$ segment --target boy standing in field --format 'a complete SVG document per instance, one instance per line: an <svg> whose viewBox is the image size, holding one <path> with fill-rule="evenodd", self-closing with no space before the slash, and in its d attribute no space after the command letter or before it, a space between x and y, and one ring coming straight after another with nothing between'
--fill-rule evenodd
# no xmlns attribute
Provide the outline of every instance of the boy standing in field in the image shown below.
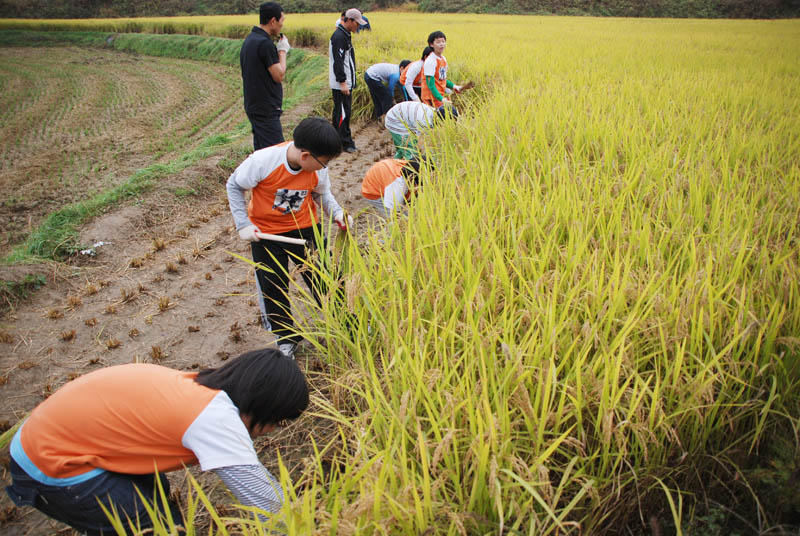
<svg viewBox="0 0 800 536"><path fill-rule="evenodd" d="M281 32L285 17L281 6L274 2L266 2L260 5L259 25L254 27L243 43L240 53L240 61L243 84L244 108L252 126L254 150L258 150L284 141L280 119L282 108L282 84L286 71L286 59L290 46L286 37ZM279 38L277 44L273 43L273 38Z"/></svg>
<svg viewBox="0 0 800 536"><path fill-rule="evenodd" d="M439 119L452 118L457 118L458 114L456 109L451 106L442 106L437 109L421 102L407 101L396 104L387 112L384 123L391 136L396 149L395 158L400 159L410 159L418 157L417 138L422 131L433 126L434 122Z"/></svg>
<svg viewBox="0 0 800 536"><path fill-rule="evenodd" d="M461 86L457 86L451 81L447 79L447 61L443 54L446 44L446 38L444 33L440 31L435 31L430 34L428 38L428 45L433 48L432 52L424 62L423 70L425 81L422 86L422 102L427 104L436 108L445 104L449 104L450 100L445 95L447 89L451 89L457 93L461 92Z"/></svg>
<svg viewBox="0 0 800 536"><path fill-rule="evenodd" d="M230 208L240 237L251 242L253 260L267 268L255 270L263 327L275 334L280 351L292 358L302 337L295 332L288 295L288 262L290 257L296 265L308 259L322 231L318 215L317 202L321 205L325 213L345 229L350 221L330 191L330 182L327 165L342 152L341 138L335 128L324 119L316 117L303 119L293 131L293 141L284 143L254 152L237 168L226 183ZM306 270L302 275L313 295L318 299L320 282ZM276 241L282 238L305 240L306 245ZM261 239L260 233L277 234L277 239ZM245 205L245 190L253 191L249 204Z"/></svg>
<svg viewBox="0 0 800 536"><path fill-rule="evenodd" d="M399 65L390 63L381 63L375 64L369 67L364 74L364 78L371 95L374 107L372 117L374 119L378 119L386 113L394 104L394 95L395 87L400 77L400 73L407 65L411 63L410 60L402 60Z"/></svg>

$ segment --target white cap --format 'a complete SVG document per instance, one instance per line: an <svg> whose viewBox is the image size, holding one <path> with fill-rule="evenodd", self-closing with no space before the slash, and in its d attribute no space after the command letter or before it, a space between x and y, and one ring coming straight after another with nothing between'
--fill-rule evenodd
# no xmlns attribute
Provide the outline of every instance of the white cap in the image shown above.
<svg viewBox="0 0 800 536"><path fill-rule="evenodd" d="M345 13L345 18L357 20L358 24L363 26L368 23L363 19L362 14L359 10L355 8L350 8Z"/></svg>

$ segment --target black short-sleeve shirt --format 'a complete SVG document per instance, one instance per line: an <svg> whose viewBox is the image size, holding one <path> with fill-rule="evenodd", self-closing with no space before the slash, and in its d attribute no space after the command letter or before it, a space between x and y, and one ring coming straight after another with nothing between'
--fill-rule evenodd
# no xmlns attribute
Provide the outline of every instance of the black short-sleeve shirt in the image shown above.
<svg viewBox="0 0 800 536"><path fill-rule="evenodd" d="M243 83L244 107L248 114L276 116L281 114L283 93L281 84L273 80L268 70L271 65L279 62L278 53L275 45L269 35L259 27L255 26L245 39L240 52L240 61Z"/></svg>

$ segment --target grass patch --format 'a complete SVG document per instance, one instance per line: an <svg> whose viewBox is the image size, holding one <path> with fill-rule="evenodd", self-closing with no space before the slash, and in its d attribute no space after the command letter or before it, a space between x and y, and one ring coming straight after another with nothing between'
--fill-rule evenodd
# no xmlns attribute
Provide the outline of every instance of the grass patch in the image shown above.
<svg viewBox="0 0 800 536"><path fill-rule="evenodd" d="M4 312L15 307L17 303L25 299L38 289L46 284L46 277L41 274L27 274L19 280L0 279L0 312Z"/></svg>
<svg viewBox="0 0 800 536"><path fill-rule="evenodd" d="M39 227L33 231L26 241L15 249L2 261L7 264L24 262L39 259L62 259L73 254L82 247L78 242L79 227L94 217L106 211L116 204L147 191L154 185L155 181L177 173L202 159L212 156L237 139L233 134L208 136L198 147L179 156L170 164L154 164L138 171L122 184L84 201L72 204L49 215Z"/></svg>

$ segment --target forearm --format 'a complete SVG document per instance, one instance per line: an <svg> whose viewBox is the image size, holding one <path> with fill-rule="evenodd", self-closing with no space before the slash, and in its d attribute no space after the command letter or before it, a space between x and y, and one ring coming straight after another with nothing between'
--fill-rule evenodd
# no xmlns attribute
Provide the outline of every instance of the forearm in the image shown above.
<svg viewBox="0 0 800 536"><path fill-rule="evenodd" d="M314 190L311 191L312 198L329 216L335 219L340 218L344 212L331 192L330 185L330 178L327 170L321 170L318 174L318 183Z"/></svg>
<svg viewBox="0 0 800 536"><path fill-rule="evenodd" d="M394 96L396 85L398 81L399 77L394 75L389 77L388 84L388 88L390 95Z"/></svg>
<svg viewBox="0 0 800 536"><path fill-rule="evenodd" d="M382 198L384 207L389 211L394 211L405 202L405 194L407 190L403 178L399 177L384 189L383 198Z"/></svg>
<svg viewBox="0 0 800 536"><path fill-rule="evenodd" d="M234 174L228 180L226 186L230 209L233 217L236 229L238 230L251 224L248 217L244 192L235 181Z"/></svg>
<svg viewBox="0 0 800 536"><path fill-rule="evenodd" d="M283 493L279 483L262 465L238 465L219 468L213 470L236 497L242 505L255 507L267 512L276 513L281 509L283 502ZM266 520L265 516L259 515L262 521Z"/></svg>
<svg viewBox="0 0 800 536"><path fill-rule="evenodd" d="M272 65L268 70L272 79L277 83L282 83L286 73L287 68L286 63L287 53L284 51L279 51L278 54L279 62Z"/></svg>
<svg viewBox="0 0 800 536"><path fill-rule="evenodd" d="M431 93L435 100L440 101L444 100L442 95L441 95L436 87L435 81L433 76L425 76L425 79L427 86L431 92Z"/></svg>
<svg viewBox="0 0 800 536"><path fill-rule="evenodd" d="M346 75L344 69L344 64L342 60L335 58L333 64L333 68L334 76L336 80L339 84L346 82Z"/></svg>
<svg viewBox="0 0 800 536"><path fill-rule="evenodd" d="M413 80L407 77L407 80L403 87L404 87L406 94L414 101L420 102L420 100L413 88Z"/></svg>
<svg viewBox="0 0 800 536"><path fill-rule="evenodd" d="M329 190L325 192L312 192L312 199L323 209L326 214L335 219L343 215L344 212L331 192Z"/></svg>
<svg viewBox="0 0 800 536"><path fill-rule="evenodd" d="M446 80L446 88L451 89L453 89L454 85L454 84L450 79Z"/></svg>

